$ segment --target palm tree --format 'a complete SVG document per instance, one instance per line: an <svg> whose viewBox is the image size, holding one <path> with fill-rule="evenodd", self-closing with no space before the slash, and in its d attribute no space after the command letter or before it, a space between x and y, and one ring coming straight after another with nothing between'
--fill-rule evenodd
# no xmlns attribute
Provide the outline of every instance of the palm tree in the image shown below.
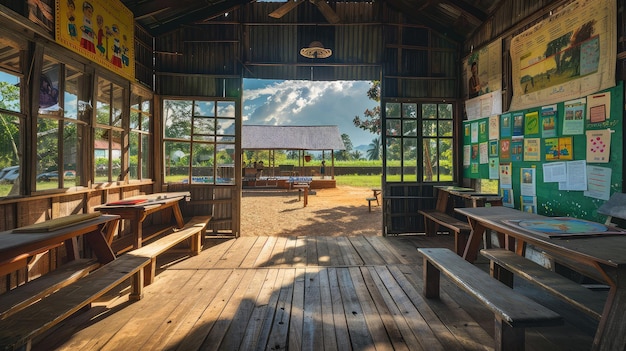
<svg viewBox="0 0 626 351"><path fill-rule="evenodd" d="M381 155L381 144L380 137L375 137L369 145L368 144L369 148L367 151L367 156L369 160L379 160Z"/></svg>

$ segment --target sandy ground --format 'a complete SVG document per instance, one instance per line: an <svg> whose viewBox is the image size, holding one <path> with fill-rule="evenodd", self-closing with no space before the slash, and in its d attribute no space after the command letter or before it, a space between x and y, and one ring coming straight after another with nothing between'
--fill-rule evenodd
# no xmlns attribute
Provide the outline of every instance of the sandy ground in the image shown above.
<svg viewBox="0 0 626 351"><path fill-rule="evenodd" d="M298 192L279 189L244 189L242 200L241 236L292 236L311 235L334 236L367 235L382 235L382 208L373 203L372 212L368 212L368 204L365 198L372 196L372 189L366 188L341 186L336 188L315 190L315 195L309 195L308 207L303 207L303 200L298 201Z"/></svg>

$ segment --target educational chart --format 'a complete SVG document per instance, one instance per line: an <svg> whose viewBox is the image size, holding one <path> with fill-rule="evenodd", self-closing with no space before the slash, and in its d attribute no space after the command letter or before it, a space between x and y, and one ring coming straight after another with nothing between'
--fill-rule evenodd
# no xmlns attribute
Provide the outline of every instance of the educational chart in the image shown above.
<svg viewBox="0 0 626 351"><path fill-rule="evenodd" d="M511 109L518 110L540 105L546 105L570 99L582 97L610 87L615 83L616 34L616 2L612 0L578 0L512 39L510 51L512 66L513 97L511 103Z"/></svg>
<svg viewBox="0 0 626 351"><path fill-rule="evenodd" d="M579 99L563 101L547 105L533 107L526 110L510 111L499 116L499 123L492 117L464 121L464 149L468 151L463 160L463 177L478 179L499 179L500 193L503 197L505 206L553 217L574 217L602 223L605 218L596 211L613 193L621 192L622 167L621 162L614 162L623 158L623 130L622 111L624 91L623 82L619 85ZM594 117L590 117L588 102L594 96L601 96L594 103ZM487 145L485 164L484 146L485 141Z"/></svg>

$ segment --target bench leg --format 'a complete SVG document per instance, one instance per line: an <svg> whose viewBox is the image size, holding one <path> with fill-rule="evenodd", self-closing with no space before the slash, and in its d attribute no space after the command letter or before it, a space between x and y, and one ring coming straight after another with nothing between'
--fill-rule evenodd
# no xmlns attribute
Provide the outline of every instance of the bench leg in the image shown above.
<svg viewBox="0 0 626 351"><path fill-rule="evenodd" d="M490 261L490 275L501 282L510 287L513 288L514 274L500 265L493 261Z"/></svg>
<svg viewBox="0 0 626 351"><path fill-rule="evenodd" d="M191 242L191 255L194 256L200 254L203 244L202 244L204 236L205 236L205 230L203 230L198 233L194 235L190 238Z"/></svg>
<svg viewBox="0 0 626 351"><path fill-rule="evenodd" d="M426 257L424 257L423 262L423 268L424 266L423 275L424 287L423 292L424 296L428 298L439 298L440 284L440 272L435 266L430 263Z"/></svg>
<svg viewBox="0 0 626 351"><path fill-rule="evenodd" d="M145 286L152 284L154 280L154 278L156 274L156 257L152 257L150 264L144 267L143 272L144 272L144 276L143 280Z"/></svg>
<svg viewBox="0 0 626 351"><path fill-rule="evenodd" d="M368 211L371 212L371 204L372 200L368 200Z"/></svg>
<svg viewBox="0 0 626 351"><path fill-rule="evenodd" d="M519 327L514 328L504 322L499 318L495 318L495 328L494 333L495 351L525 351L525 328Z"/></svg>
<svg viewBox="0 0 626 351"><path fill-rule="evenodd" d="M143 297L144 277L144 270L140 268L131 278L131 292L129 296L129 300L134 301L138 301Z"/></svg>

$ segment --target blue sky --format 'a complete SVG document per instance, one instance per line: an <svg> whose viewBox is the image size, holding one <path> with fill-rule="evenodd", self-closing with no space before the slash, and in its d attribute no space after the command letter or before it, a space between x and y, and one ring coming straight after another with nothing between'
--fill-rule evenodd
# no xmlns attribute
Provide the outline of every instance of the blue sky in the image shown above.
<svg viewBox="0 0 626 351"><path fill-rule="evenodd" d="M285 81L244 79L243 106L243 125L286 125L297 126L320 125L337 125L341 133L348 134L355 148L361 145L368 145L377 136L354 126L353 119L357 115L362 117L364 112L367 108L371 109L378 104L367 98L367 91L370 86L370 81L335 81L329 82L307 81Z"/></svg>

